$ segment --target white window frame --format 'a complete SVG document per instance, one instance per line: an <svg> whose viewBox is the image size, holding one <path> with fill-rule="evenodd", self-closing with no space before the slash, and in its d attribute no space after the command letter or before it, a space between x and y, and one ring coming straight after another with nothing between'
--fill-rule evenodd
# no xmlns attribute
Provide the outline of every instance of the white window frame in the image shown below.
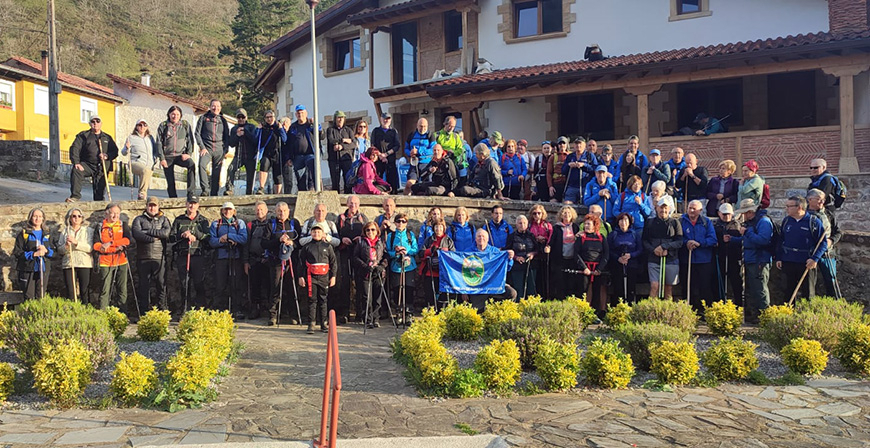
<svg viewBox="0 0 870 448"><path fill-rule="evenodd" d="M0 79L0 91L7 91L3 88L8 86L8 92L10 100L11 106L11 110L15 110L16 99L15 98L15 83L5 80Z"/></svg>
<svg viewBox="0 0 870 448"><path fill-rule="evenodd" d="M92 116L98 116L98 102L90 98L80 97L80 115L81 123L89 123ZM90 116L85 117L85 112L93 112Z"/></svg>
<svg viewBox="0 0 870 448"><path fill-rule="evenodd" d="M34 113L38 115L42 115L49 116L49 91L47 87L39 85L34 85ZM42 95L45 98L44 103L40 104L40 98Z"/></svg>

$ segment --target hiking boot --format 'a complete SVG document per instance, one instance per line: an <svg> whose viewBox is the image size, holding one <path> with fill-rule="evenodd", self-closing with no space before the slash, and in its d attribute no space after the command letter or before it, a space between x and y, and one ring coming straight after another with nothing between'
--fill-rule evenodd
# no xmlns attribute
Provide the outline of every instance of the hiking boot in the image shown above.
<svg viewBox="0 0 870 448"><path fill-rule="evenodd" d="M233 196L234 193L233 190L225 190L224 195L227 196Z"/></svg>
<svg viewBox="0 0 870 448"><path fill-rule="evenodd" d="M380 326L380 325L379 321L375 320L372 324L373 327L375 328L379 328Z"/></svg>
<svg viewBox="0 0 870 448"><path fill-rule="evenodd" d="M273 326L277 325L277 319L273 317L272 319L271 317L268 323L268 326Z"/></svg>
<svg viewBox="0 0 870 448"><path fill-rule="evenodd" d="M72 197L69 197L64 201L68 203L73 203L78 201L80 199Z"/></svg>
<svg viewBox="0 0 870 448"><path fill-rule="evenodd" d="M324 333L328 333L328 324L325 322L323 322L320 327L321 331Z"/></svg>
<svg viewBox="0 0 870 448"><path fill-rule="evenodd" d="M341 324L347 324L348 322L348 316L344 315L342 316L340 316L337 320L338 322L336 323Z"/></svg>
<svg viewBox="0 0 870 448"><path fill-rule="evenodd" d="M290 320L291 325L298 325L299 323L300 322L296 319L291 319L291 322Z"/></svg>
<svg viewBox="0 0 870 448"><path fill-rule="evenodd" d="M307 329L307 334L314 334L315 332L315 327L313 323L309 323Z"/></svg>
<svg viewBox="0 0 870 448"><path fill-rule="evenodd" d="M263 190L264 189L258 189L255 193L255 195L263 195L265 194Z"/></svg>

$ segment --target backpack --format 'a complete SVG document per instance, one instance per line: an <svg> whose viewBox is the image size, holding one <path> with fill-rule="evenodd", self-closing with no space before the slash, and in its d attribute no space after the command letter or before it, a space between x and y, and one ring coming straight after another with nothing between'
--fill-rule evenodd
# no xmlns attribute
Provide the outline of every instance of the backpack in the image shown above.
<svg viewBox="0 0 870 448"><path fill-rule="evenodd" d="M766 209L770 206L771 202L770 195L770 190L769 185L765 183L763 186L762 196L761 194L759 209Z"/></svg>
<svg viewBox="0 0 870 448"><path fill-rule="evenodd" d="M360 180L358 174L362 161L362 157L353 162L349 171L345 175L345 185L355 186Z"/></svg>
<svg viewBox="0 0 870 448"><path fill-rule="evenodd" d="M770 240L764 248L772 257L776 257L777 249L779 247L782 237L782 223L776 223L766 215L759 218L756 222L753 228L756 233L758 233L757 227L762 219L767 218L771 223L772 228L772 232ZM783 223L785 220L783 218Z"/></svg>
<svg viewBox="0 0 870 448"><path fill-rule="evenodd" d="M817 182L810 183L810 188L820 188L822 182L826 177L830 177L832 188L831 196L832 196L834 207L839 209L843 204L847 195L847 189L844 183L839 178L829 173L827 173L820 177Z"/></svg>

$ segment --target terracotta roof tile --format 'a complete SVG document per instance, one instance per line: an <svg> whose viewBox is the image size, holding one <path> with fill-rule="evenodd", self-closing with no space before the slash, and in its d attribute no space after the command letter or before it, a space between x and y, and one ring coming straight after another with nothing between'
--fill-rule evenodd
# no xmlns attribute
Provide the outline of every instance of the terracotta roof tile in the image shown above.
<svg viewBox="0 0 870 448"><path fill-rule="evenodd" d="M114 99L123 103L123 99L115 95L112 89L110 88L83 78L63 72L58 72L58 80L62 83L78 89ZM25 58L17 56L13 56L7 60L3 64L19 68L32 73L37 76L42 77L42 66L41 64Z"/></svg>
<svg viewBox="0 0 870 448"><path fill-rule="evenodd" d="M534 76L568 74L578 74L599 70L650 64L656 64L688 60L696 60L729 55L748 54L791 47L812 46L833 42L870 39L870 30L847 34L834 34L823 32L750 41L652 52L611 57L603 60L593 62L584 60L496 70L490 73L465 75L442 80L429 85L429 89L440 90L449 86L462 86L488 82L510 81Z"/></svg>

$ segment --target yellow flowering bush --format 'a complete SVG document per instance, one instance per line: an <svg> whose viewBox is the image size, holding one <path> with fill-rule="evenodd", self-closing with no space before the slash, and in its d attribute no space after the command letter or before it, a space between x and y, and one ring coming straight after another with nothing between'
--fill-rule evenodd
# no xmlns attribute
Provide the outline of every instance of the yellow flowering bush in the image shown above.
<svg viewBox="0 0 870 448"><path fill-rule="evenodd" d="M865 376L870 376L870 325L864 324L856 324L840 332L837 344L834 348L833 353L840 361L843 366L850 371Z"/></svg>
<svg viewBox="0 0 870 448"><path fill-rule="evenodd" d="M765 327L774 317L784 315L792 315L795 309L787 305L772 305L762 311L759 316L759 323L761 327Z"/></svg>
<svg viewBox="0 0 870 448"><path fill-rule="evenodd" d="M165 367L169 382L170 388L179 390L184 393L199 393L208 387L212 378L217 375L220 365L223 360L220 356L219 348L205 340L192 340L183 345L167 362Z"/></svg>
<svg viewBox="0 0 870 448"><path fill-rule="evenodd" d="M8 303L4 302L2 311L0 311L0 348L5 348L5 336L6 330L8 323L12 317L12 311L7 309L7 304Z"/></svg>
<svg viewBox="0 0 870 448"><path fill-rule="evenodd" d="M123 334L128 326L129 321L126 315L120 311L117 307L110 306L103 310L103 312L107 319L110 328L116 339Z"/></svg>
<svg viewBox="0 0 870 448"><path fill-rule="evenodd" d="M34 385L38 392L47 397L60 407L69 407L75 404L91 380L91 375L94 370L91 360L91 353L79 340L65 339L54 345L45 344L42 348L41 357L33 366Z"/></svg>
<svg viewBox="0 0 870 448"><path fill-rule="evenodd" d="M419 371L420 375L421 385L428 388L444 388L452 384L459 369L456 359L448 353L446 348L441 344L439 340L429 338L421 342L420 350L414 360L414 365Z"/></svg>
<svg viewBox="0 0 870 448"><path fill-rule="evenodd" d="M706 351L701 356L702 363L714 377L722 381L728 381L740 379L747 377L751 371L757 368L759 364L755 351L758 345L740 338L721 338Z"/></svg>
<svg viewBox="0 0 870 448"><path fill-rule="evenodd" d="M817 375L822 373L827 366L829 353L823 349L820 342L813 340L809 340L802 338L797 338L793 340L781 350L783 364L794 372L805 375Z"/></svg>
<svg viewBox="0 0 870 448"><path fill-rule="evenodd" d="M171 317L169 310L159 310L155 307L144 315L139 321L137 329L137 336L144 341L159 341L168 334Z"/></svg>
<svg viewBox="0 0 870 448"><path fill-rule="evenodd" d="M608 305L608 309L604 319L606 325L611 328L615 328L620 325L627 323L629 321L629 317L631 310L631 306L620 300L617 305L612 307Z"/></svg>
<svg viewBox="0 0 870 448"><path fill-rule="evenodd" d="M525 310L534 305L542 303L542 299L541 295L530 295L526 297L521 299L520 298L518 306L519 312L523 315L525 315Z"/></svg>
<svg viewBox="0 0 870 448"><path fill-rule="evenodd" d="M579 371L579 358L576 347L572 344L560 343L546 336L537 346L537 350L534 354L534 363L536 371L543 381L545 387L549 390L563 390L573 388L577 383L577 375Z"/></svg>
<svg viewBox="0 0 870 448"><path fill-rule="evenodd" d="M478 313L476 309L469 303L461 303L451 302L448 306L442 309L441 313L446 326L445 337L456 340L472 340L476 338L483 329L484 325L483 319Z"/></svg>
<svg viewBox="0 0 870 448"><path fill-rule="evenodd" d="M565 301L575 307L582 323L582 328L584 329L589 325L595 322L597 318L595 310L594 310L586 299L585 293L582 297L577 297L573 295L566 297Z"/></svg>
<svg viewBox="0 0 870 448"><path fill-rule="evenodd" d="M490 299L487 303L484 311L482 315L486 329L498 327L501 323L510 321L520 319L522 315L519 310L519 304L511 300L495 301Z"/></svg>
<svg viewBox="0 0 870 448"><path fill-rule="evenodd" d="M640 300L631 307L629 317L629 321L637 323L644 323L657 322L662 323L691 332L695 331L697 324L698 316L689 304L684 301L677 301L654 298Z"/></svg>
<svg viewBox="0 0 870 448"><path fill-rule="evenodd" d="M0 403L5 402L12 393L13 393L14 389L15 372L12 366L8 363L0 363Z"/></svg>
<svg viewBox="0 0 870 448"><path fill-rule="evenodd" d="M705 305L704 314L706 322L711 332L717 336L735 336L739 333L741 324L743 320L744 309L741 307L737 307L730 299L726 301L717 301L707 308Z"/></svg>
<svg viewBox="0 0 870 448"><path fill-rule="evenodd" d="M496 339L479 351L474 364L475 370L483 375L489 388L498 392L503 392L511 389L519 379L521 374L520 353L515 341L511 339L503 341Z"/></svg>
<svg viewBox="0 0 870 448"><path fill-rule="evenodd" d="M660 382L667 384L680 385L689 383L696 375L699 369L699 359L692 343L686 342L673 342L665 340L658 343L651 344L649 348L651 363L650 371L657 375Z"/></svg>
<svg viewBox="0 0 870 448"><path fill-rule="evenodd" d="M177 334L179 340L186 345L190 340L207 339L217 348L222 360L230 354L235 338L236 326L229 311L222 311L202 309L194 309L185 313L178 325Z"/></svg>
<svg viewBox="0 0 870 448"><path fill-rule="evenodd" d="M137 404L147 397L157 387L157 377L154 361L134 351L132 354L122 353L120 361L116 364L110 385L110 389L119 400L129 405Z"/></svg>
<svg viewBox="0 0 870 448"><path fill-rule="evenodd" d="M610 389L626 387L635 373L631 357L619 347L619 342L615 340L596 339L589 347L581 360L581 370L586 377L588 382L592 385Z"/></svg>

